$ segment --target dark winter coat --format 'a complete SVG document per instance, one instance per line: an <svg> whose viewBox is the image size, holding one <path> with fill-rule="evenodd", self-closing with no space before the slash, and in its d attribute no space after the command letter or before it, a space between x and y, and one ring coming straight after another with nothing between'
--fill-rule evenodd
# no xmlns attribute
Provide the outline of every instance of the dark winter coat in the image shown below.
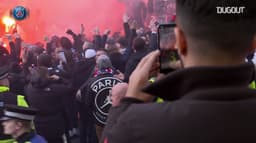
<svg viewBox="0 0 256 143"><path fill-rule="evenodd" d="M25 91L27 99L31 107L33 107L39 110L39 112L34 120L37 133L41 135L46 138L47 141L52 142L50 141L56 138L60 138L64 133L67 123L68 118L66 112L65 107L70 105L66 104L66 103L68 96L72 96L70 94L71 91L65 86L60 84L53 84L49 83L45 85L40 87L35 85L30 84L26 87Z"/></svg>
<svg viewBox="0 0 256 143"><path fill-rule="evenodd" d="M199 67L186 69L172 73L164 79L149 86L145 91L151 94L164 98L166 102L160 104L156 103L140 104L142 101L131 99L125 99L120 106L110 110L107 125L102 140L105 143L163 143L171 142L178 143L230 143L255 142L256 120L256 90L249 89L248 85L252 80L254 73L254 66L250 64L226 67ZM174 102L168 102L172 100Z"/></svg>
<svg viewBox="0 0 256 143"><path fill-rule="evenodd" d="M148 53L147 49L142 49L144 50L137 51L137 52L132 54L129 59L127 63L126 62L125 75L124 73L125 77L124 81L127 82L129 81L129 78L132 73L135 69L138 64L142 58L148 54Z"/></svg>

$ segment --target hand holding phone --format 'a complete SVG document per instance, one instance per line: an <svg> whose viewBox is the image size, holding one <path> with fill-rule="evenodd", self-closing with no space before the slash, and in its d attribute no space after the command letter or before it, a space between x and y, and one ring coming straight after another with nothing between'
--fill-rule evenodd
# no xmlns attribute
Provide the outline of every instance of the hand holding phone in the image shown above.
<svg viewBox="0 0 256 143"><path fill-rule="evenodd" d="M163 24L158 26L158 47L160 51L160 59L159 57L160 65L160 72L165 74L171 72L175 70L172 65L175 63L177 63L179 60L180 59L177 51L174 47L175 43L175 38L174 29L176 25L174 24Z"/></svg>

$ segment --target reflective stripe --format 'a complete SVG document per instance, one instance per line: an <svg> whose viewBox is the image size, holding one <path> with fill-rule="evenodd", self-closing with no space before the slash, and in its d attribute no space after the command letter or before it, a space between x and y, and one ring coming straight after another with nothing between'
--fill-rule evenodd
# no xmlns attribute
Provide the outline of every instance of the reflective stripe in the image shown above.
<svg viewBox="0 0 256 143"><path fill-rule="evenodd" d="M252 89L256 89L256 82L254 81L248 86Z"/></svg>
<svg viewBox="0 0 256 143"><path fill-rule="evenodd" d="M28 115L20 113L12 112L8 111L4 111L4 114L6 117L15 118L27 120L33 120L34 118L34 116L32 115Z"/></svg>
<svg viewBox="0 0 256 143"><path fill-rule="evenodd" d="M0 75L0 79L3 79L7 77L8 75L8 73L5 74L1 76Z"/></svg>
<svg viewBox="0 0 256 143"><path fill-rule="evenodd" d="M152 77L154 78L150 78L149 81L150 83L154 83L156 80L156 78Z"/></svg>
<svg viewBox="0 0 256 143"><path fill-rule="evenodd" d="M165 101L163 99L158 97L156 102L159 103L163 103Z"/></svg>
<svg viewBox="0 0 256 143"><path fill-rule="evenodd" d="M14 139L8 139L4 140L0 140L0 143L14 143L15 142Z"/></svg>
<svg viewBox="0 0 256 143"><path fill-rule="evenodd" d="M9 88L4 86L0 86L0 93L9 91ZM1 143L1 142L0 141L0 143Z"/></svg>
<svg viewBox="0 0 256 143"><path fill-rule="evenodd" d="M17 105L23 107L29 107L26 101L24 96L22 95L17 95Z"/></svg>
<svg viewBox="0 0 256 143"><path fill-rule="evenodd" d="M158 97L156 101L154 102L159 103L163 103L165 101L163 99ZM150 78L149 81L150 83L154 83L156 80L156 78L154 77Z"/></svg>

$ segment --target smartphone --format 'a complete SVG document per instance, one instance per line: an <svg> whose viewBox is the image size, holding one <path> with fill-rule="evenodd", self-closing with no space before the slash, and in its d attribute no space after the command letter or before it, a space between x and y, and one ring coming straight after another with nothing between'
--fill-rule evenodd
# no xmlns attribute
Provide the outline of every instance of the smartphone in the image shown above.
<svg viewBox="0 0 256 143"><path fill-rule="evenodd" d="M171 65L172 65L172 63L178 62L180 58L179 58L177 50L174 48L175 42L175 38L174 29L176 25L177 24L160 24L158 28L158 47L160 51L160 55L159 59L160 63L160 72L166 74L171 72L175 70Z"/></svg>

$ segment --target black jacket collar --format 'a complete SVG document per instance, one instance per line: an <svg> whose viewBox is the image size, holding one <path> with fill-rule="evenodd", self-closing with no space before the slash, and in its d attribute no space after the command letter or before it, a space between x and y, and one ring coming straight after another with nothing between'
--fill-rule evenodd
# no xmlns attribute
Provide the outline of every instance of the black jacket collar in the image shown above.
<svg viewBox="0 0 256 143"><path fill-rule="evenodd" d="M198 93L192 95L198 95L203 92L209 93L212 89L212 91L225 91L224 88L228 91L235 91L235 89L239 89L243 88L249 90L247 88L252 80L254 80L254 73L255 69L253 64L244 64L242 65L226 67L197 67L184 69L170 73L167 77L162 80L156 82L147 87L143 91L148 93L162 98L166 100L174 100L179 99L185 95L194 93ZM233 90L227 90L232 89Z"/></svg>

